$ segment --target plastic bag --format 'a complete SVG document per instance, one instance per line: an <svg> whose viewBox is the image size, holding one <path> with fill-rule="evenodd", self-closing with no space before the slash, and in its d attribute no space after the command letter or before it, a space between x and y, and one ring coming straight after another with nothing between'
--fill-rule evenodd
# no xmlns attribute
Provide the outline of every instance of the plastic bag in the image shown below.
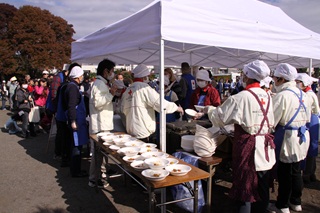
<svg viewBox="0 0 320 213"><path fill-rule="evenodd" d="M181 184L170 187L173 197L174 200L178 200L180 199L193 197L187 187ZM197 167L198 167L198 158L194 156L188 155L182 152L177 152L173 153L173 156L186 162ZM198 181L198 212L201 212L203 208L205 205L205 200L201 181L202 180ZM192 199L184 201L180 202L177 202L176 205L177 205L183 209L190 212L193 212L194 205L194 201L195 200ZM192 189L194 185L193 181L188 182L192 187Z"/></svg>

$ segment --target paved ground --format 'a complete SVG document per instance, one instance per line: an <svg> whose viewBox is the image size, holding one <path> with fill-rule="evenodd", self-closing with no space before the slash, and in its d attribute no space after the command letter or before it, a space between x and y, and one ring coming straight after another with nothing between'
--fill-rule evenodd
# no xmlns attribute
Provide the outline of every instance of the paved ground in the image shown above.
<svg viewBox="0 0 320 213"><path fill-rule="evenodd" d="M0 213L59 213L70 212L74 213L127 212L147 212L147 195L143 193L141 188L132 186L129 182L126 185L123 178L115 178L110 180L110 186L105 190L100 190L88 187L88 178L71 178L68 168L60 168L59 162L53 159L53 152L54 144L51 143L46 153L48 134L42 133L36 137L32 137L28 139L22 139L15 135L10 135L1 127L0 138ZM217 175L219 179L213 187L213 206L211 212L233 212L234 208L233 202L227 197L228 190L231 185L228 174L220 168ZM320 181L305 186L303 197L303 204L304 212L311 213L320 212ZM2 127L10 115L8 111L0 111L0 123ZM184 212L184 211L172 205L167 208L169 212ZM89 158L83 160L83 169L89 170ZM271 194L273 200L275 199L276 193ZM320 178L319 169L317 173ZM319 158L318 159L318 165L320 165Z"/></svg>

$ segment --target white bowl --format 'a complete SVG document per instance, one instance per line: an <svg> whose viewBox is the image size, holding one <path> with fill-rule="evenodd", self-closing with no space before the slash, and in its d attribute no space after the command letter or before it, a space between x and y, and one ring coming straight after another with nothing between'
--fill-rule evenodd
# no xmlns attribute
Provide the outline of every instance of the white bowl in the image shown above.
<svg viewBox="0 0 320 213"><path fill-rule="evenodd" d="M123 160L127 162L132 162L136 160L142 160L143 159L140 155L137 155L133 156L125 156L124 155Z"/></svg>
<svg viewBox="0 0 320 213"><path fill-rule="evenodd" d="M127 139L131 138L131 135L127 134L117 134L116 136L119 138L127 138Z"/></svg>
<svg viewBox="0 0 320 213"><path fill-rule="evenodd" d="M131 157L137 155L139 152L140 148L136 147L123 147L122 149L121 147L119 151L125 155L126 156Z"/></svg>
<svg viewBox="0 0 320 213"><path fill-rule="evenodd" d="M113 145L113 142L103 142L103 145L108 146Z"/></svg>
<svg viewBox="0 0 320 213"><path fill-rule="evenodd" d="M155 148L158 146L156 144L152 143L144 143L141 147L151 148Z"/></svg>
<svg viewBox="0 0 320 213"><path fill-rule="evenodd" d="M97 137L110 136L115 134L108 132L110 131L105 131L107 132L100 132L96 134L97 136Z"/></svg>
<svg viewBox="0 0 320 213"><path fill-rule="evenodd" d="M111 145L110 147L109 145L109 149L116 151L120 149L120 147L115 145Z"/></svg>
<svg viewBox="0 0 320 213"><path fill-rule="evenodd" d="M192 152L194 150L193 146L195 137L194 135L185 135L181 137L181 146L184 150L188 152Z"/></svg>
<svg viewBox="0 0 320 213"><path fill-rule="evenodd" d="M126 142L126 140L125 142L123 138L117 138L119 137L113 139L114 144L120 147L124 147Z"/></svg>
<svg viewBox="0 0 320 213"><path fill-rule="evenodd" d="M149 158L154 157L163 158L165 157L165 153L161 152L145 152L141 154L142 157L146 159Z"/></svg>
<svg viewBox="0 0 320 213"><path fill-rule="evenodd" d="M194 106L198 112L203 112L203 111L205 107L206 106L195 105Z"/></svg>
<svg viewBox="0 0 320 213"><path fill-rule="evenodd" d="M197 113L195 110L191 109L187 109L185 110L186 114L187 114L192 117L194 117Z"/></svg>
<svg viewBox="0 0 320 213"><path fill-rule="evenodd" d="M128 147L143 147L141 146L145 143L144 142L136 140L137 141L133 141L125 142L125 146Z"/></svg>
<svg viewBox="0 0 320 213"><path fill-rule="evenodd" d="M175 158L165 158L169 161L169 165L178 164L179 162L179 160Z"/></svg>
<svg viewBox="0 0 320 213"><path fill-rule="evenodd" d="M100 138L103 140L103 141L113 143L113 140L117 137L114 135L105 135Z"/></svg>
<svg viewBox="0 0 320 213"><path fill-rule="evenodd" d="M158 149L154 148L140 147L140 153L143 154L141 153L154 152L158 152Z"/></svg>
<svg viewBox="0 0 320 213"><path fill-rule="evenodd" d="M164 169L167 165L168 167L169 162L168 160L160 157L150 157L152 158L148 158L144 160L145 162L151 169L155 170Z"/></svg>
<svg viewBox="0 0 320 213"><path fill-rule="evenodd" d="M129 165L135 169L140 171L143 170L147 169L150 167L142 160L135 160Z"/></svg>
<svg viewBox="0 0 320 213"><path fill-rule="evenodd" d="M177 176L181 176L185 175L189 172L191 171L191 167L187 165L181 164L172 164L174 165L170 165L164 168L169 172L170 172L171 175Z"/></svg>
<svg viewBox="0 0 320 213"><path fill-rule="evenodd" d="M143 170L141 174L149 180L154 181L160 181L165 179L169 174L169 172L165 170L159 170L145 169L147 170Z"/></svg>

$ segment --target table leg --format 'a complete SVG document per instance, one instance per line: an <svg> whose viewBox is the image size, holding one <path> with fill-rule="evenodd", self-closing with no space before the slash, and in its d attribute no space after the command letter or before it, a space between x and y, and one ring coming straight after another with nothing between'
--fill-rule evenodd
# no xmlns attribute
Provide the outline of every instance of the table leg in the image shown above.
<svg viewBox="0 0 320 213"><path fill-rule="evenodd" d="M208 166L209 178L207 180L207 197L206 199L207 203L206 207L207 205L207 212L210 213L211 207L212 193L211 195L212 191L212 178L215 173L215 166L211 165Z"/></svg>
<svg viewBox="0 0 320 213"><path fill-rule="evenodd" d="M148 187L147 191L148 189L149 201L149 213L153 213L155 210L155 196L154 189L153 189L149 187Z"/></svg>
<svg viewBox="0 0 320 213"><path fill-rule="evenodd" d="M194 213L197 213L198 211L198 181L194 181Z"/></svg>

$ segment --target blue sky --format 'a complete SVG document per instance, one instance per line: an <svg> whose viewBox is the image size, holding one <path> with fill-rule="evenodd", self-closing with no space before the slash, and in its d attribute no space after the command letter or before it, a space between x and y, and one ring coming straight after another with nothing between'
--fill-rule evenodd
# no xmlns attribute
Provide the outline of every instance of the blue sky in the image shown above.
<svg viewBox="0 0 320 213"><path fill-rule="evenodd" d="M83 37L106 26L126 17L141 9L154 0L118 0L114 1L110 0L1 0L0 3L7 3L13 5L18 8L23 5L30 5L39 7L48 10L55 15L64 18L69 24L73 24L76 33L73 38L77 39ZM291 17L306 27L316 32L320 33L320 0L261 0L261 1L272 4L279 7L287 13Z"/></svg>

